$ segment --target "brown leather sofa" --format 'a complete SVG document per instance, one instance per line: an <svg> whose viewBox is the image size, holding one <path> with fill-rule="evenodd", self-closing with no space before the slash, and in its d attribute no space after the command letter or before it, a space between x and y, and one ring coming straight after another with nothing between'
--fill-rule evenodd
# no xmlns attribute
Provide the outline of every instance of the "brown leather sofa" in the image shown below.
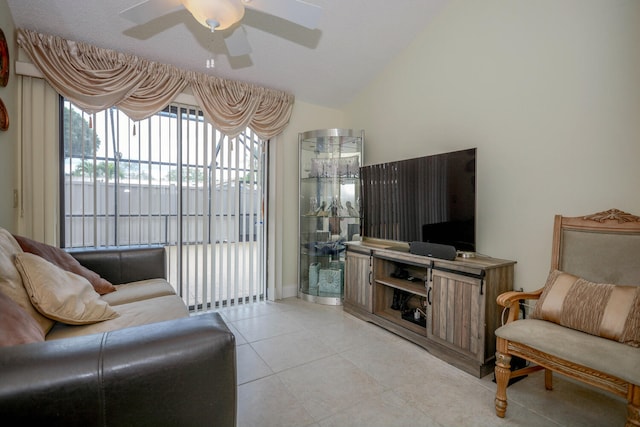
<svg viewBox="0 0 640 427"><path fill-rule="evenodd" d="M236 364L235 339L218 313L211 312L102 332L0 348L0 419L3 425L28 424L58 426L236 426ZM154 278L165 278L164 249L148 248L144 249L119 249L76 253L72 255L82 264L116 285ZM153 297L144 303L155 303Z"/></svg>

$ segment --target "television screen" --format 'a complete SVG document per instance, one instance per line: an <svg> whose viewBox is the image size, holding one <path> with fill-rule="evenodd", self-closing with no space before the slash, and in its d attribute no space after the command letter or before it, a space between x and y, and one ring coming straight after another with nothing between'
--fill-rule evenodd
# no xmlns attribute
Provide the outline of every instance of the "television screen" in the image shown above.
<svg viewBox="0 0 640 427"><path fill-rule="evenodd" d="M476 148L392 162L360 167L361 182L362 236L367 237L408 242L419 241L451 245L460 251L475 251L476 169Z"/></svg>

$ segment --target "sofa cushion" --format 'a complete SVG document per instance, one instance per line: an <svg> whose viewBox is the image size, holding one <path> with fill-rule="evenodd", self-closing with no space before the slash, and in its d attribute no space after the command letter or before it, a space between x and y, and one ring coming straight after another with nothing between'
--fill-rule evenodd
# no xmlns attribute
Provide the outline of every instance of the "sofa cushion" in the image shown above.
<svg viewBox="0 0 640 427"><path fill-rule="evenodd" d="M101 296L101 299L107 302L112 306L134 302L167 295L175 295L175 289L164 279L159 278L157 279L150 279L133 282L119 285L115 285L117 291Z"/></svg>
<svg viewBox="0 0 640 427"><path fill-rule="evenodd" d="M133 302L112 307L119 315L119 317L102 322L86 325L75 326L58 323L54 327L46 336L46 340L52 340L70 337L117 330L119 329L170 320L190 316L187 308L181 298L176 295L168 295L146 300Z"/></svg>
<svg viewBox="0 0 640 427"><path fill-rule="evenodd" d="M69 324L85 324L98 322L114 318L118 315L94 290L88 280L81 276L64 270L37 255L29 253L15 255L15 262L31 301L38 311L49 318Z"/></svg>
<svg viewBox="0 0 640 427"><path fill-rule="evenodd" d="M526 345L549 355L600 371L634 384L640 384L640 349L611 340L606 339L568 328L551 322L535 319L521 319L507 324L494 331L497 337Z"/></svg>
<svg viewBox="0 0 640 427"><path fill-rule="evenodd" d="M9 346L44 341L44 334L36 320L32 317L17 303L0 291L0 347L4 347Z"/></svg>
<svg viewBox="0 0 640 427"><path fill-rule="evenodd" d="M622 286L610 284L594 283L573 275L556 270L551 272L540 297L531 315L532 318L553 322L569 328L628 344L635 347L640 347L640 286Z"/></svg>
<svg viewBox="0 0 640 427"><path fill-rule="evenodd" d="M32 304L25 288L24 288L21 276L14 263L14 255L23 253L22 249L12 235L7 231L0 228L0 289L10 298L22 307L30 316L36 320L45 334L49 331L55 322L39 313Z"/></svg>
<svg viewBox="0 0 640 427"><path fill-rule="evenodd" d="M14 235L14 237L24 252L32 253L41 257L64 270L69 271L84 277L91 283L97 293L101 295L116 291L116 287L98 274L84 267L72 256L62 249L57 247L36 241L22 236Z"/></svg>

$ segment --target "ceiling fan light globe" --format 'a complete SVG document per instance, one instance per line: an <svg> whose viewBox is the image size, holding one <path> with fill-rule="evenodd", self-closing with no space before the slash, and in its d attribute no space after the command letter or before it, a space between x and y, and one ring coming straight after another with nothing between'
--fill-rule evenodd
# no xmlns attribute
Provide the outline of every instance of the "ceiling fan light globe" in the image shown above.
<svg viewBox="0 0 640 427"><path fill-rule="evenodd" d="M211 29L210 20L219 24L215 29L218 30L223 30L231 26L242 19L244 15L244 7L241 0L181 0L184 6L201 25Z"/></svg>

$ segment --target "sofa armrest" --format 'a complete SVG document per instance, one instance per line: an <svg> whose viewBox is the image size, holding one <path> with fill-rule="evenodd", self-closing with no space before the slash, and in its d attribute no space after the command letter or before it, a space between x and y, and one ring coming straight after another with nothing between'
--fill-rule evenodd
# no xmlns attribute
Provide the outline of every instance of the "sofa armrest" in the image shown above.
<svg viewBox="0 0 640 427"><path fill-rule="evenodd" d="M128 328L110 332L11 347L0 348L0 419L8 425L21 424L79 426L131 425L199 425L236 426L236 372L235 339L218 313L206 313L185 318Z"/></svg>
<svg viewBox="0 0 640 427"><path fill-rule="evenodd" d="M115 285L142 280L158 278L166 278L166 255L164 247L155 246L153 247L133 247L83 250L70 250L69 253L85 267L95 272Z"/></svg>

